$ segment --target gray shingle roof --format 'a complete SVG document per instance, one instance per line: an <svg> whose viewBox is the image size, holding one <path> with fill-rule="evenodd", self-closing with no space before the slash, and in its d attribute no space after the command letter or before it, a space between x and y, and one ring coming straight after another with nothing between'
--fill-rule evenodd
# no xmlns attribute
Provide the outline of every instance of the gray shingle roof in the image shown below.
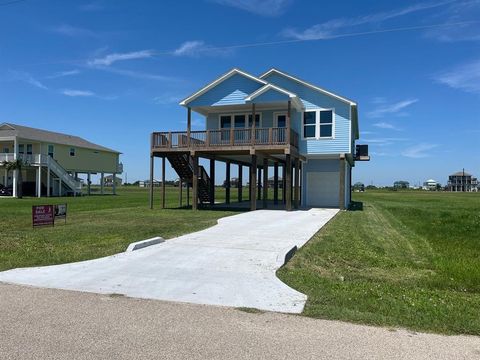
<svg viewBox="0 0 480 360"><path fill-rule="evenodd" d="M59 133L15 124L9 123L2 123L0 126L1 134L7 136L15 136L26 139L40 141L49 143L66 145L96 150L118 153L118 151L90 142L82 138L77 136Z"/></svg>
<svg viewBox="0 0 480 360"><path fill-rule="evenodd" d="M472 175L466 172L460 171L458 172L457 172L453 174L449 175L452 176L472 176Z"/></svg>

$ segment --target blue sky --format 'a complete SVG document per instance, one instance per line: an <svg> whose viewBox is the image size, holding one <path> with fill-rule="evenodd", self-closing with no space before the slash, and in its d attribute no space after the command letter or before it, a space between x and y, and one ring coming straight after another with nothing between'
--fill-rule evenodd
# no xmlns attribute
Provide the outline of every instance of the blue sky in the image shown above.
<svg viewBox="0 0 480 360"><path fill-rule="evenodd" d="M177 102L233 67L237 67L258 75L273 66L358 102L362 143L369 143L372 161L358 164L354 170L354 181L378 184L390 184L395 180L404 179L416 184L432 177L445 184L448 174L464 168L480 177L480 0L450 1L337 1L325 2L292 0L120 1L0 0L0 120L74 134L120 151L129 181L148 178L149 133L154 130L183 130L186 126L186 111ZM194 115L193 127L203 128L202 116Z"/></svg>

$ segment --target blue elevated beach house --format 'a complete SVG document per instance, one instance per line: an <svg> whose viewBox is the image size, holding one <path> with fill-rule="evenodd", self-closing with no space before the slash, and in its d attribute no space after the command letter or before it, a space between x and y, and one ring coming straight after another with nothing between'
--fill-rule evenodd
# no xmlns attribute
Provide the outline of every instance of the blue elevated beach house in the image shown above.
<svg viewBox="0 0 480 360"><path fill-rule="evenodd" d="M368 150L363 146L355 146L355 140L359 138L357 107L355 102L273 68L258 77L237 69L233 69L182 101L180 105L187 108L187 131L155 132L151 135L150 179L153 179L154 157L162 157L163 181L165 177L165 161L168 160L188 191L192 188L192 206L194 210L200 205L218 206L215 201L215 165L218 161L226 163L226 204L248 207L252 210L270 207L290 209L300 207L334 207L342 209L348 208L351 200L351 174L356 160L368 160ZM205 116L205 130L191 131L191 119L192 111ZM232 165L236 166L236 193L232 197L230 182ZM199 158L209 159L209 171L199 164ZM247 182L249 189L248 194L243 194L243 186ZM153 188L151 188L150 204L153 208ZM248 169L248 180L242 174ZM165 207L165 195L161 203Z"/></svg>

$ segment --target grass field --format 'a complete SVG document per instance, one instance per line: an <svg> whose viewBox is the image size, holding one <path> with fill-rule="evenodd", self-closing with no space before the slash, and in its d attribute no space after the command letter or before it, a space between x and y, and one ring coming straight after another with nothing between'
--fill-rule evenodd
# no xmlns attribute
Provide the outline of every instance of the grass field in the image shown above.
<svg viewBox="0 0 480 360"><path fill-rule="evenodd" d="M354 200L363 203L363 211L342 212L325 227L278 272L279 277L289 285L309 296L303 315L319 318L337 319L370 324L408 328L418 330L445 333L460 333L480 335L480 194L466 194L419 192L380 192L354 193Z"/></svg>
<svg viewBox="0 0 480 360"><path fill-rule="evenodd" d="M129 243L155 236L169 238L203 229L215 224L218 218L234 214L230 211L211 211L205 210L194 212L188 209L175 209L178 205L178 188L167 188L167 206L173 209L160 210L159 189L155 189L156 193L156 207L153 211L148 208L148 189L122 187L116 196L94 196L40 199L34 198L15 199L7 198L0 198L0 271L12 268L63 263L102 257L124 251ZM68 203L68 216L66 226L61 219L55 227L32 228L31 206L35 204L57 204ZM217 199L225 195L222 189L218 189Z"/></svg>

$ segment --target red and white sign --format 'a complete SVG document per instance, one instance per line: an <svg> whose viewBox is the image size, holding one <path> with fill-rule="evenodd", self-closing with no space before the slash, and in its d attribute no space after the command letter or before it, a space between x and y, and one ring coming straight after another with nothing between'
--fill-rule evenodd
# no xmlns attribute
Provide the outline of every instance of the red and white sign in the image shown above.
<svg viewBox="0 0 480 360"><path fill-rule="evenodd" d="M52 205L38 205L36 206L32 206L32 222L34 227L37 226L52 225L53 227L54 223L54 206Z"/></svg>

